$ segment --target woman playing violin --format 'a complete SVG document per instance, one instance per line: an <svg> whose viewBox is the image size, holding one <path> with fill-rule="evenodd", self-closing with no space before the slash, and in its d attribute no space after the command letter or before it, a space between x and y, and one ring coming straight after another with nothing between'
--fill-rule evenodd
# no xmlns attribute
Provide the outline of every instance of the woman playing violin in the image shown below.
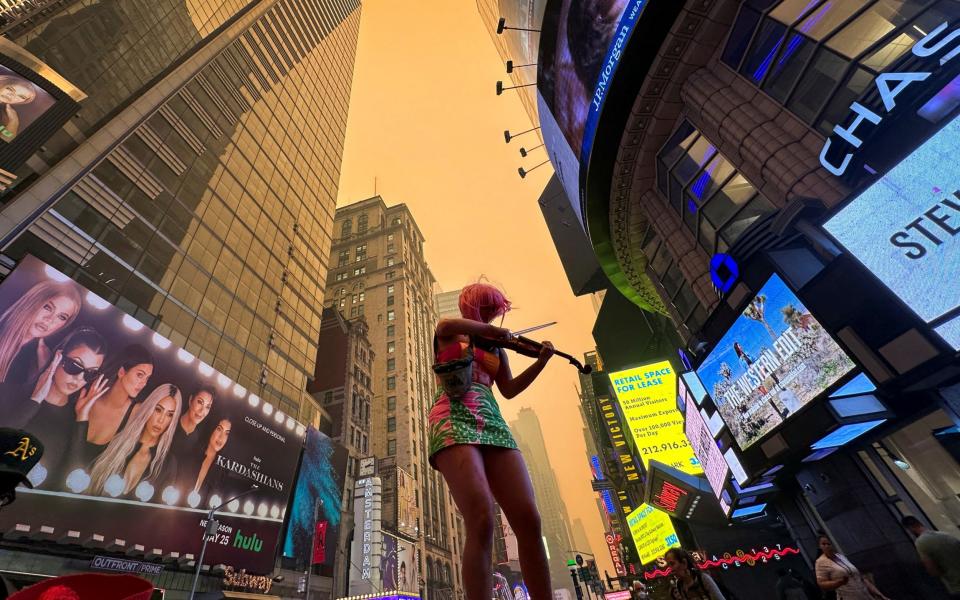
<svg viewBox="0 0 960 600"><path fill-rule="evenodd" d="M473 382L464 396L453 398L439 388L430 415L430 464L441 472L465 521L466 535L462 570L467 600L489 600L493 584L491 556L495 523L494 502L500 505L517 538L523 578L533 598L550 600L553 596L547 558L541 535L541 520L527 468L500 411L491 389L494 383L505 398L514 398L528 387L542 371L555 351L550 342L543 342L536 361L516 377L512 375L506 353L500 348L485 350L473 347L471 339L480 338L503 342L510 340L510 331L490 324L493 319L506 313L511 305L497 287L478 282L463 289L459 298L459 308L463 318L443 319L437 325L434 345L437 363L458 359L473 351Z"/></svg>

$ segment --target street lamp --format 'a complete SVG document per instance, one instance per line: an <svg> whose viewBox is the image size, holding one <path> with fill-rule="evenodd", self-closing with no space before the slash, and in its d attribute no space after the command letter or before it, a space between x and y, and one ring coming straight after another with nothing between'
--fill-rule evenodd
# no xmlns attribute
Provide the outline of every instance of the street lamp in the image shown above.
<svg viewBox="0 0 960 600"><path fill-rule="evenodd" d="M258 484L253 484L249 489L223 502L219 505L210 509L207 515L207 520L203 539L203 543L197 563L189 599L194 600L200 573L207 544L211 535L215 534L219 524L214 518L217 511L231 502L238 499L259 489Z"/></svg>

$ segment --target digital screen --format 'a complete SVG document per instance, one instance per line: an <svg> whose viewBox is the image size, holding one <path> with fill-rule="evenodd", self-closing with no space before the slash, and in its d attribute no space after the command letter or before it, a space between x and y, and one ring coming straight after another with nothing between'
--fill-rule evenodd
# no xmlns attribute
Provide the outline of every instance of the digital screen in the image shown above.
<svg viewBox="0 0 960 600"><path fill-rule="evenodd" d="M765 503L744 508L734 510L730 517L733 519L743 518L764 513L767 505Z"/></svg>
<svg viewBox="0 0 960 600"><path fill-rule="evenodd" d="M670 516L646 504L642 504L639 508L630 513L627 518L629 528L642 564L647 564L663 556L667 549L681 546Z"/></svg>
<svg viewBox="0 0 960 600"><path fill-rule="evenodd" d="M54 133L78 111L80 101L86 98L85 94L67 81L38 58L17 44L3 37L0 41L0 141L0 169L7 171L0 179L0 190L5 189L16 178L12 174L47 142ZM57 200L55 195L49 202Z"/></svg>
<svg viewBox="0 0 960 600"><path fill-rule="evenodd" d="M854 363L778 276L772 275L696 371L713 398L719 412L741 449L747 449L794 415L854 368Z"/></svg>
<svg viewBox="0 0 960 600"><path fill-rule="evenodd" d="M872 382L864 373L860 373L853 378L848 382L830 394L829 398L837 398L864 394L872 392L876 390L876 386Z"/></svg>
<svg viewBox="0 0 960 600"><path fill-rule="evenodd" d="M0 528L7 529L19 523L34 527L49 526L58 531L78 530L82 540L96 534L166 552L199 553L206 511L258 485L258 489L228 504L219 512L220 528L207 550L207 560L261 573L272 572L276 547L306 429L252 393L48 265L28 255L0 285L0 427L21 428L34 434L46 447L42 459L30 474L35 490L20 489L20 499L0 512Z"/></svg>
<svg viewBox="0 0 960 600"><path fill-rule="evenodd" d="M960 119L955 118L825 223L825 229L925 322L930 323L960 306L960 296L956 292L956 283L960 273L960 211L960 163L955 159L960 151ZM960 336L954 335L960 327L956 317L939 327L938 331L954 349L960 349Z"/></svg>
<svg viewBox="0 0 960 600"><path fill-rule="evenodd" d="M811 445L811 449L816 450L820 450L828 448L840 447L884 423L887 419L881 419L860 423L844 425L840 427Z"/></svg>
<svg viewBox="0 0 960 600"><path fill-rule="evenodd" d="M681 378L685 383L688 391L698 406L700 406L705 398L708 394L700 379L694 371L690 371L685 373L681 374Z"/></svg>
<svg viewBox="0 0 960 600"><path fill-rule="evenodd" d="M724 460L728 465L736 483L743 485L749 479L734 449L730 448L724 454Z"/></svg>
<svg viewBox="0 0 960 600"><path fill-rule="evenodd" d="M729 468L718 445L708 427L693 403L689 398L686 414L685 433L715 494L719 497L727 479Z"/></svg>
<svg viewBox="0 0 960 600"><path fill-rule="evenodd" d="M326 435L310 426L307 430L302 460L293 495L290 517L283 546L283 556L298 559L298 570L304 570L311 559L310 547L314 547L311 564L319 564L332 571L336 558L337 541L340 529L340 507L347 462L347 450ZM315 531L321 532L323 540L315 540ZM324 524L317 531L316 523Z"/></svg>
<svg viewBox="0 0 960 600"><path fill-rule="evenodd" d="M582 225L584 220L580 208L580 170L589 156L600 112L624 48L646 4L646 0L609 0L605 2L592 2L581 0L550 0L544 14L537 69L538 110L544 139L550 158Z"/></svg>
<svg viewBox="0 0 960 600"><path fill-rule="evenodd" d="M676 402L678 387L675 371L668 360L608 374L614 390L644 466L648 466L651 458L688 474L697 475L704 473L684 433L683 417L677 409Z"/></svg>

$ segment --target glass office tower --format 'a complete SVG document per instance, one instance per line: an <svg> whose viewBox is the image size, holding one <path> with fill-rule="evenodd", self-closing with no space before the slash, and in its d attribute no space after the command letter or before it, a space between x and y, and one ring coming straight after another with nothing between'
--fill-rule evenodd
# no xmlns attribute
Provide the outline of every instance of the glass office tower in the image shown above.
<svg viewBox="0 0 960 600"><path fill-rule="evenodd" d="M90 0L55 4L0 29L89 95L78 114L17 172L17 182L0 200L0 246L5 270L28 252L46 261L270 403L305 423L319 424L321 411L305 391L308 374L313 374L360 15L359 0L264 0L258 1Z"/></svg>

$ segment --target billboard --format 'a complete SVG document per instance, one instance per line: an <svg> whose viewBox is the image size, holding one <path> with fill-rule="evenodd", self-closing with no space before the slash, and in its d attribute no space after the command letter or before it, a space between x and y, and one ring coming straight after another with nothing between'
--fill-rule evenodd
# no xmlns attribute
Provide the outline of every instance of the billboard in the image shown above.
<svg viewBox="0 0 960 600"><path fill-rule="evenodd" d="M158 553L199 553L206 512L258 484L259 489L227 504L220 514L220 529L206 551L209 563L268 573L274 566L275 550L306 428L182 349L46 264L28 255L0 286L0 427L24 428L40 438L46 448L43 458L30 475L36 490L24 490L21 499L0 513L0 528L5 530L21 523L34 528L53 527L55 536L79 530L81 540L100 535L106 540L123 540L127 548L138 544Z"/></svg>
<svg viewBox="0 0 960 600"><path fill-rule="evenodd" d="M340 510L347 460L347 452L345 448L314 428L310 426L307 430L302 460L294 491L289 520L283 546L283 556L297 560L298 570L304 570L308 563L323 565L322 573L331 575L337 556L341 514ZM311 546L315 550L310 553Z"/></svg>
<svg viewBox="0 0 960 600"><path fill-rule="evenodd" d="M646 564L662 557L668 548L679 547L680 543L672 522L668 515L646 504L642 505L627 516L627 520L631 535L642 564Z"/></svg>
<svg viewBox="0 0 960 600"><path fill-rule="evenodd" d="M696 371L741 449L748 448L787 420L853 369L855 365L795 295L777 275L773 275L763 286Z"/></svg>
<svg viewBox="0 0 960 600"><path fill-rule="evenodd" d="M687 394L685 398L686 405L685 434L715 494L719 497L726 482L729 471L729 468L717 443L707 424L698 409L691 396Z"/></svg>
<svg viewBox="0 0 960 600"><path fill-rule="evenodd" d="M32 54L6 38L0 38L0 142L0 192L15 180L15 171L33 154L66 122L78 111L80 102L87 96Z"/></svg>
<svg viewBox="0 0 960 600"><path fill-rule="evenodd" d="M954 159L960 150L960 119L954 119L825 223L824 228L916 314L927 323L938 322L934 329L955 349L960 349L960 321L955 311L960 305L960 296L956 292L956 282L960 273L960 203L960 167Z"/></svg>
<svg viewBox="0 0 960 600"><path fill-rule="evenodd" d="M583 223L580 205L580 171L589 156L597 124L607 91L627 42L646 4L646 0L609 0L602 2L579 0L550 0L544 13L538 58L537 87L541 130L550 158L579 219Z"/></svg>
<svg viewBox="0 0 960 600"><path fill-rule="evenodd" d="M691 449L683 429L683 417L677 408L677 375L668 360L610 373L609 377L616 396L629 427L638 452L645 467L653 459L691 475L700 475L703 471Z"/></svg>

